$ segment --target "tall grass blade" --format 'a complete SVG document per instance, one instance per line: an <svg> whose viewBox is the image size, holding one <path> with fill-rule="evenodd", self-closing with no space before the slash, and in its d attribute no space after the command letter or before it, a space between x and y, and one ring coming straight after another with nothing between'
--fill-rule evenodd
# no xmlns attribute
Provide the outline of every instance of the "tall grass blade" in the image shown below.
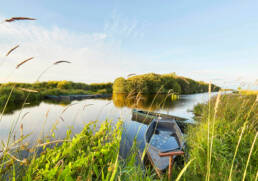
<svg viewBox="0 0 258 181"><path fill-rule="evenodd" d="M220 90L217 96L215 105L214 110L214 114L212 122L211 134L210 149L209 154L210 152L209 160L210 164L209 169L211 169L210 166L211 168L212 153L213 145L214 137L215 125L216 115L218 110L218 106L220 101L221 93L221 92Z"/></svg>
<svg viewBox="0 0 258 181"><path fill-rule="evenodd" d="M242 137L243 134L246 127L246 123L248 122L245 122L240 135L239 138L235 151L232 162L229 176L228 180L231 181L232 174L234 163L238 150Z"/></svg>
<svg viewBox="0 0 258 181"><path fill-rule="evenodd" d="M180 172L177 177L176 180L177 181L179 181L182 176L186 170L193 160L195 160L195 158L193 159L191 159L184 167Z"/></svg>
<svg viewBox="0 0 258 181"><path fill-rule="evenodd" d="M118 170L118 166L119 164L118 163L119 153L118 153L114 167L114 169L111 176L110 181L114 181L115 180L115 176L116 176Z"/></svg>
<svg viewBox="0 0 258 181"><path fill-rule="evenodd" d="M4 107L1 114L0 121L1 122L3 115L6 109L8 103L14 90L15 86L16 85L14 85L11 90L8 97L6 102L5 103Z"/></svg>
<svg viewBox="0 0 258 181"><path fill-rule="evenodd" d="M258 132L257 132L254 139L250 150L246 164L245 169L242 180L243 181L245 180L247 169L251 156L253 150L256 140L258 133Z"/></svg>
<svg viewBox="0 0 258 181"><path fill-rule="evenodd" d="M208 138L207 141L207 169L206 180L210 181L209 180L210 174L210 162L209 158L210 154L210 123L211 107L211 82L209 82L208 92L209 96L209 100L208 105L209 109L208 118L207 122L208 121L207 137Z"/></svg>

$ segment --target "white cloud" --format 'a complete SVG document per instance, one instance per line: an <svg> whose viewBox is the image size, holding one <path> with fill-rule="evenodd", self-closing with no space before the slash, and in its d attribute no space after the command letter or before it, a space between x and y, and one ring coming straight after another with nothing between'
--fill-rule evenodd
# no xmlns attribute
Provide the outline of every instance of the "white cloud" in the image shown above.
<svg viewBox="0 0 258 181"><path fill-rule="evenodd" d="M37 22L27 22L5 23L0 24L0 82L12 81L27 82L34 82L37 78L39 74L55 61L62 60L67 60L72 62L72 64L63 64L53 67L42 76L41 81L46 80L70 80L79 82L101 82L112 81L119 76L126 76L131 73L141 74L150 72L163 73L175 72L180 75L186 76L198 80L211 81L223 87L236 87L244 81L249 85L253 85L258 75L250 74L240 74L238 69L227 71L227 69L203 68L207 65L186 65L190 62L185 63L182 57L175 61L158 61L163 58L158 58L156 54L151 53L147 55L131 54L127 53L127 49L124 50L122 44L131 38L136 39L144 35L139 30L139 23L136 21L130 21L114 12L112 19L106 22L105 27L103 27L103 31L90 33L81 33L68 31L57 26L50 28L46 28L38 25ZM15 70L16 65L20 62L32 56L36 58L25 64L19 69ZM4 56L8 50L18 44L21 46L8 57Z"/></svg>
<svg viewBox="0 0 258 181"><path fill-rule="evenodd" d="M2 50L0 60L0 81L22 81L31 82L35 81L37 76L47 67L52 63L59 60L67 60L72 62L72 64L64 64L57 66L51 68L47 73L43 75L41 80L68 80L88 82L111 81L118 76L122 75L126 69L126 63L130 58L120 51L120 42L111 36L116 36L115 29L119 29L120 24L118 20L118 24L115 28L113 24L111 28L106 27L105 31L101 32L87 33L78 33L67 31L56 26L49 29L47 29L32 22L26 22L6 23L0 24L0 49ZM36 58L23 65L20 70L15 70L16 65L23 60L32 56ZM20 47L7 57L3 57L5 53L16 44L20 44ZM127 32L126 36L132 33L135 25L126 27L125 23L122 32Z"/></svg>

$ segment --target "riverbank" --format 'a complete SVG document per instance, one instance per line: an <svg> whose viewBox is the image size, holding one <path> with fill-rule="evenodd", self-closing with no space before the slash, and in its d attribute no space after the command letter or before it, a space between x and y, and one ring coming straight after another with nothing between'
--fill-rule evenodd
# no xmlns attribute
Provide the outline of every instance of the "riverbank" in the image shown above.
<svg viewBox="0 0 258 181"><path fill-rule="evenodd" d="M253 95L245 95L229 94L215 97L209 102L204 104L200 104L193 109L198 118L199 123L198 126L189 128L186 141L189 147L189 155L192 162L185 172L184 177L187 180L201 180L208 177L211 180L257 180L258 146L256 140L257 139L258 121L257 113L258 111L258 105L257 96Z"/></svg>
<svg viewBox="0 0 258 181"><path fill-rule="evenodd" d="M188 152L187 162L189 165L185 170L182 176L185 180L203 180L209 172L210 180L217 180L217 175L220 175L219 180L228 180L230 173L232 180L241 180L245 174L246 180L255 180L255 166L257 162L257 143L252 147L257 129L257 124L258 120L255 116L257 112L257 104L255 96L241 96L230 94L228 95L223 95L218 98L213 98L209 103L200 104L199 109L194 111L200 115L199 124L187 130L189 136L186 137L188 147L187 154ZM139 151L135 147L138 143L139 138L137 138L137 142L133 142L133 146L129 148L130 158L125 158L117 157L121 144L117 144L117 139L122 139L116 134L115 139L111 135L115 134L109 127L117 123L104 123L98 132L99 125L92 122L81 131L83 132L76 134L72 139L70 130L61 130L62 133L67 132L68 136L56 140L65 144L61 147L52 143L47 137L44 142L35 140L36 144L34 149L27 149L33 154L39 147L43 148L44 145L53 145L52 148L46 148L40 156L33 159L33 157L24 160L17 157L18 161L14 158L7 155L4 160L0 160L0 164L10 161L8 166L9 170L5 170L12 177L13 173L17 176L24 176L25 178L42 179L61 179L63 174L68 174L71 180L82 179L102 180L107 178L111 179L111 175L116 180L135 180L140 177L144 180L155 180L159 179L151 167L141 168L136 165ZM96 104L87 100L87 102L81 103L82 108L78 104L60 109L58 112L70 114L72 113L68 111L83 110L84 116L90 117L90 112L99 112L95 107L88 107L84 110L85 106L89 106L91 103ZM174 180L185 166L176 162L173 169L173 174ZM103 117L99 120L104 120L111 111L116 112L120 112L112 107L105 112L106 117ZM107 105L112 106L107 99L103 103L100 107ZM127 132L131 135L131 131L135 125L131 125L131 127L127 127ZM58 134L54 131L50 133L53 140ZM67 124L68 119L62 114L64 124ZM22 170L18 170L17 164L22 164ZM211 153L211 159L207 158L207 153ZM33 127L34 118L33 121L27 124ZM44 117L46 111L42 111L42 117ZM22 144L19 148L28 148ZM240 145L237 144L241 136ZM213 140L211 150L211 137ZM75 126L80 123L76 121L76 122ZM39 127L40 123L35 123ZM49 159L52 163L47 163ZM120 126L119 131L123 130ZM164 181L167 175L164 175ZM118 117L119 113L114 116ZM248 160L249 154L251 159Z"/></svg>
<svg viewBox="0 0 258 181"><path fill-rule="evenodd" d="M29 103L34 104L48 99L64 101L70 101L78 99L80 100L83 99L102 97L109 97L112 93L112 83L87 84L81 83L76 83L68 81L48 81L50 82L27 83L8 83L0 85L0 111L2 112L6 106L13 107L21 107L25 103ZM8 107L7 112L8 114Z"/></svg>
<svg viewBox="0 0 258 181"><path fill-rule="evenodd" d="M82 94L80 95L64 95L60 96L50 95L46 95L45 94L44 99L48 100L61 101L65 101L70 102L76 100L90 99L103 98L111 98L112 96L112 94Z"/></svg>

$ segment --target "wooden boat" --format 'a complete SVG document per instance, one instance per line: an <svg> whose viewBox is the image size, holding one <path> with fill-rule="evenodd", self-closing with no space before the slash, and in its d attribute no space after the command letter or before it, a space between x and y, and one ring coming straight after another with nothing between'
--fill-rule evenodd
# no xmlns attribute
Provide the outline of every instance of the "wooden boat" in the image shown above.
<svg viewBox="0 0 258 181"><path fill-rule="evenodd" d="M145 134L145 141L146 145L145 150L148 157L151 163L158 174L160 176L163 171L166 170L169 166L169 176L170 178L174 158L178 155L183 155L184 142L183 135L180 129L175 120L161 119L154 119L149 125Z"/></svg>
<svg viewBox="0 0 258 181"><path fill-rule="evenodd" d="M195 124L188 119L184 118L182 118L177 116L165 114L159 113L151 112L135 109L133 109L132 112L132 120L133 120L146 124L148 124L154 120L159 118L167 120L176 121L179 127L182 130L183 134L185 130L187 126L187 125L191 124Z"/></svg>

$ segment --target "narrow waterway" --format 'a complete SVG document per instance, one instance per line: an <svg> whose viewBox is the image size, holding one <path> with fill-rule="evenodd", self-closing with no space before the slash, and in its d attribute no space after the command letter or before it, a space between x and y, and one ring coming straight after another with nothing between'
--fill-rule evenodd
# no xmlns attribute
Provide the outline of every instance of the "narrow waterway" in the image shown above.
<svg viewBox="0 0 258 181"><path fill-rule="evenodd" d="M209 97L208 93L202 93L200 94L182 95L179 100L174 100L169 97L160 97L146 96L139 99L132 98L128 100L125 95L113 95L113 99L89 99L78 101L74 101L67 104L43 102L36 106L26 107L22 109L17 109L9 114L5 114L0 121L0 140L12 142L16 139L20 137L21 132L20 127L23 126L23 135L31 134L24 140L32 144L38 140L44 138L48 135L52 135L53 131L55 134L55 139L63 139L66 135L67 129L71 129L73 134L79 133L83 129L84 125L92 121L98 120L98 126L107 119L116 122L121 119L124 123L123 140L125 144L121 148L121 153L127 153L135 136L141 150L144 147L143 136L145 132L147 125L135 121L131 119L132 115L131 112L134 107L147 110L180 116L185 118L192 119L193 113L189 110L192 110L195 104L207 101ZM13 130L11 135L9 130ZM214 96L216 93L212 93Z"/></svg>

